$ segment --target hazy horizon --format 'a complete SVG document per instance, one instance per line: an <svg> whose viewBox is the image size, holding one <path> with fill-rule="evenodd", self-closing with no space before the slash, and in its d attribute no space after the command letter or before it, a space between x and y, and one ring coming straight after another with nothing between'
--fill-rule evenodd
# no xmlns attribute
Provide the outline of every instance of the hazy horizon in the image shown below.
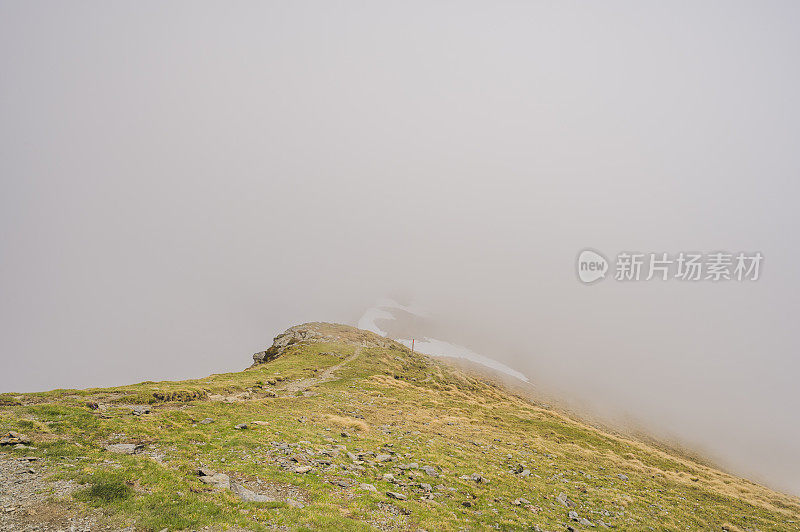
<svg viewBox="0 0 800 532"><path fill-rule="evenodd" d="M404 297L429 310L447 338L494 358L612 418L629 417L700 448L732 471L800 495L797 307L800 283L795 271L800 252L787 232L798 226L800 146L800 3L567 3L368 3L121 3L0 2L0 229L0 392L115 385L146 380L181 379L241 369L283 329L306 321L356 322L363 311L382 297ZM761 279L750 283L613 282L584 286L575 277L575 256L586 247L614 256L621 252L758 251L764 255Z"/></svg>

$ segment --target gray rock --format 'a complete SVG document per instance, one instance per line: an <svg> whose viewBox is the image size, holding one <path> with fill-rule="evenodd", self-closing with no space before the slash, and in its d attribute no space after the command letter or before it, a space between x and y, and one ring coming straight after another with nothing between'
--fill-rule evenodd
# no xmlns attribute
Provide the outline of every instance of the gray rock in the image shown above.
<svg viewBox="0 0 800 532"><path fill-rule="evenodd" d="M556 497L556 500L564 506L567 507L575 507L575 503L571 500L568 498L566 494L562 492Z"/></svg>
<svg viewBox="0 0 800 532"><path fill-rule="evenodd" d="M375 461L379 463L387 462L392 460L392 459L391 455L385 454L380 454L376 456Z"/></svg>
<svg viewBox="0 0 800 532"><path fill-rule="evenodd" d="M223 473L217 473L210 476L202 476L198 479L204 483L215 487L221 489L230 489L231 487L230 479L228 475Z"/></svg>
<svg viewBox="0 0 800 532"><path fill-rule="evenodd" d="M420 486L420 488L427 492L431 492L433 488L432 487L430 484L425 483L421 483Z"/></svg>
<svg viewBox="0 0 800 532"><path fill-rule="evenodd" d="M568 516L570 520L576 521L579 519L578 515L574 510L573 512L572 510L568 512Z"/></svg>
<svg viewBox="0 0 800 532"><path fill-rule="evenodd" d="M242 501L249 502L273 502L276 500L270 497L255 492L235 482L231 481L230 486L231 491L239 497Z"/></svg>
<svg viewBox="0 0 800 532"><path fill-rule="evenodd" d="M0 438L0 445L17 445L21 444L26 445L31 443L31 439L27 436L21 433L10 431Z"/></svg>
<svg viewBox="0 0 800 532"><path fill-rule="evenodd" d="M377 492L377 488L374 485L366 483L362 483L359 487L363 490L373 492Z"/></svg>
<svg viewBox="0 0 800 532"><path fill-rule="evenodd" d="M310 472L313 468L310 466L299 466L294 469L295 473L302 474Z"/></svg>
<svg viewBox="0 0 800 532"><path fill-rule="evenodd" d="M422 467L422 469L428 476L435 477L433 478L439 477L439 473L434 467L426 465Z"/></svg>
<svg viewBox="0 0 800 532"><path fill-rule="evenodd" d="M209 424L214 422L214 419L210 418L206 418L202 420L198 423L205 425L205 424Z"/></svg>
<svg viewBox="0 0 800 532"><path fill-rule="evenodd" d="M241 424L237 424L234 428L238 430L244 430L248 428L248 425L245 423Z"/></svg>
<svg viewBox="0 0 800 532"><path fill-rule="evenodd" d="M518 498L514 500L512 504L514 504L516 506L525 505L530 504L530 501L524 498Z"/></svg>
<svg viewBox="0 0 800 532"><path fill-rule="evenodd" d="M620 473L616 474L616 475L620 480L627 481L629 480L628 476L624 474Z"/></svg>
<svg viewBox="0 0 800 532"><path fill-rule="evenodd" d="M419 465L416 463L407 463L405 464L399 464L398 467L402 470L418 469Z"/></svg>
<svg viewBox="0 0 800 532"><path fill-rule="evenodd" d="M578 523L584 526L595 527L595 526L592 522L585 518L579 518L578 521Z"/></svg>
<svg viewBox="0 0 800 532"><path fill-rule="evenodd" d="M106 451L119 454L124 454L131 455L136 453L140 451L143 447L142 445L132 444L110 444L105 447Z"/></svg>
<svg viewBox="0 0 800 532"><path fill-rule="evenodd" d="M144 415L145 414L149 414L151 411L149 407L145 405L137 405L132 408L132 414L136 416Z"/></svg>
<svg viewBox="0 0 800 532"><path fill-rule="evenodd" d="M406 496L400 493L389 491L385 494L389 497L398 500L406 500L407 498Z"/></svg>
<svg viewBox="0 0 800 532"><path fill-rule="evenodd" d="M286 501L289 506L293 508L302 509L305 505L301 502L290 498L286 500Z"/></svg>

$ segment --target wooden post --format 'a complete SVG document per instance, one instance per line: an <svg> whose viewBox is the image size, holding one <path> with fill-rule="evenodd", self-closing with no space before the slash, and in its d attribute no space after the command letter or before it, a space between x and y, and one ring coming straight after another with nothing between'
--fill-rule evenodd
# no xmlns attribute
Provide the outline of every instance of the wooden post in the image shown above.
<svg viewBox="0 0 800 532"><path fill-rule="evenodd" d="M414 347L415 339L412 338L412 345L411 352L414 353Z"/></svg>

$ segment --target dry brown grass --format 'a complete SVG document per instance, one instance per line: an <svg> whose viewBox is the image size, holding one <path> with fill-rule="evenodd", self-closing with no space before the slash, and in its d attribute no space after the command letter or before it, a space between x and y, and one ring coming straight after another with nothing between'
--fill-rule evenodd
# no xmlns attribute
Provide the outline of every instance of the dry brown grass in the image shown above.
<svg viewBox="0 0 800 532"><path fill-rule="evenodd" d="M354 430L354 431L369 432L371 429L370 425L363 420L345 416L331 415L327 415L326 417L330 423L340 428Z"/></svg>

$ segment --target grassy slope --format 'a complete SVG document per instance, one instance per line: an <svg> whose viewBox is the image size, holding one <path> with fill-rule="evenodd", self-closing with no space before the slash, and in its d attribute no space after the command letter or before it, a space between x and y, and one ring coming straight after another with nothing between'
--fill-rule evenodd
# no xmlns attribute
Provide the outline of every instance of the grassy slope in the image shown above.
<svg viewBox="0 0 800 532"><path fill-rule="evenodd" d="M351 331L338 326L324 326L344 333L342 342L296 344L276 360L246 371L181 382L149 382L110 389L60 390L45 393L0 396L0 431L18 430L32 437L37 450L6 450L10 453L44 457L58 475L87 484L75 498L146 530L236 526L256 530L285 525L292 529L364 530L372 527L434 530L485 529L516 530L537 525L544 530L564 530L567 523L579 528L555 497L562 491L578 504L574 511L594 522L602 520L621 530L740 530L797 530L800 522L800 500L641 443L606 433L511 395L499 388L399 346L362 348L359 356L338 371L335 379L312 387L307 394L282 391L287 383L314 376L354 353L357 345L346 340ZM213 491L193 473L200 464L236 478L299 490L306 507L296 508L284 503L244 503L228 491ZM343 451L332 457L317 454L343 444L350 451L394 452L394 461L347 471L353 462ZM334 463L302 475L279 465L293 454L306 461L305 448ZM102 450L105 443L142 442L149 454L115 455ZM436 480L416 471L403 475L396 465L410 462L437 467L443 474ZM419 482L441 485L432 501L423 501ZM125 404L151 403L152 413L136 417ZM388 471L403 479L407 486L396 486L380 479ZM478 483L458 477L478 472L490 482ZM296 444L289 455L274 451L281 442ZM269 422L238 431L233 426L256 420ZM387 490L407 494L407 501L389 500ZM513 473L518 463L532 471L526 478ZM111 405L95 411L84 405L88 400ZM377 486L375 493L358 489L361 481ZM339 479L356 483L343 488L329 483ZM531 502L530 506L512 504L520 496ZM216 421L204 425L196 422L208 417ZM220 402L220 394L237 402Z"/></svg>

